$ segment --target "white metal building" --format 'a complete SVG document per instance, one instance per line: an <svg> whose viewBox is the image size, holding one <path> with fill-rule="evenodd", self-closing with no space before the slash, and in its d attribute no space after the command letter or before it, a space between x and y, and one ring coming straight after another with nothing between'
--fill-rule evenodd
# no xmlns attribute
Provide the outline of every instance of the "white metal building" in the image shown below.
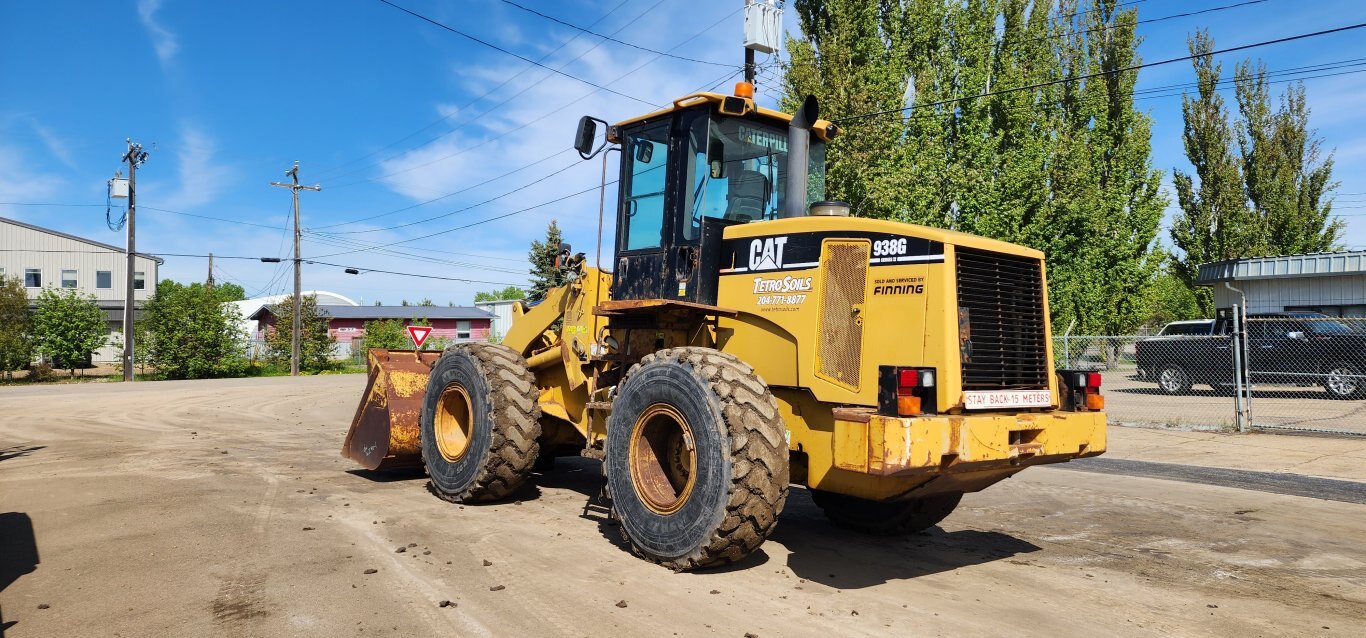
<svg viewBox="0 0 1366 638"><path fill-rule="evenodd" d="M521 300L502 300L494 301L475 302L475 307L482 309L494 315L491 327L492 340L500 343L512 324L513 319L512 306L517 303L525 303Z"/></svg>
<svg viewBox="0 0 1366 638"><path fill-rule="evenodd" d="M6 218L0 217L0 274L22 279L31 301L36 299L44 287L71 288L94 297L108 319L111 343L121 335L125 293L126 259L123 248ZM155 293L159 266L164 262L160 258L139 254L135 260L134 285L135 312ZM114 362L120 359L121 349L108 345L92 355L95 362Z"/></svg>
<svg viewBox="0 0 1366 638"><path fill-rule="evenodd" d="M1200 265L1196 284L1212 286L1216 307L1222 308L1242 303L1239 293L1228 289L1226 283L1242 291L1246 296L1247 313L1294 311L1312 311L1338 317L1366 317L1366 250L1239 259Z"/></svg>

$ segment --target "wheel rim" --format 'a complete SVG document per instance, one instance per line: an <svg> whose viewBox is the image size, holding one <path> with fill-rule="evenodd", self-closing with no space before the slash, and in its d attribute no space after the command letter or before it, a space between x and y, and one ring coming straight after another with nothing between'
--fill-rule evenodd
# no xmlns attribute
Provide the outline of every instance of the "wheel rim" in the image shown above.
<svg viewBox="0 0 1366 638"><path fill-rule="evenodd" d="M473 417L469 395L462 386L452 384L446 387L439 399L434 421L435 438L438 449L443 458L449 462L455 462L461 459L467 452L472 431Z"/></svg>
<svg viewBox="0 0 1366 638"><path fill-rule="evenodd" d="M1329 371L1327 383L1328 389L1335 394L1340 395L1349 395L1355 392L1357 388L1357 381L1353 378L1356 374L1356 370L1344 366L1335 368Z"/></svg>
<svg viewBox="0 0 1366 638"><path fill-rule="evenodd" d="M1177 368L1167 368L1162 371L1160 377L1161 384L1164 390L1174 392L1180 390L1184 385L1184 372Z"/></svg>
<svg viewBox="0 0 1366 638"><path fill-rule="evenodd" d="M641 502L657 514L666 515L676 512L686 503L695 483L697 461L694 440L686 419L671 406L659 402L646 409L636 421L632 429L629 454L629 462L633 487Z"/></svg>

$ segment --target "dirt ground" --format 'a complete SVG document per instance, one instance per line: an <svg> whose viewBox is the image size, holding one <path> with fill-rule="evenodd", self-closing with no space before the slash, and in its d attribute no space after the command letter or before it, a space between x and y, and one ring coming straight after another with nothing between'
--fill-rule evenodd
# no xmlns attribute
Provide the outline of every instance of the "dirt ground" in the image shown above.
<svg viewBox="0 0 1366 638"><path fill-rule="evenodd" d="M398 481L354 471L338 451L365 379L357 376L0 388L0 635L17 638L35 636L560 635L564 636L1030 635L1366 636L1366 505L1174 481L1039 467L966 499L939 529L895 541L841 532L828 524L805 492L794 488L775 534L756 555L734 567L705 573L675 574L632 557L603 511L584 507L600 485L595 461L563 460L514 503L460 507L432 497L420 475ZM1277 458L1276 437L1227 437L1232 443L1193 439L1155 444L1127 431L1111 448L1118 459L1130 445L1160 459L1163 446L1199 445L1203 455L1221 444L1250 466L1248 454ZM1366 442L1346 440L1328 447L1360 456ZM1307 459L1299 471L1316 474Z"/></svg>

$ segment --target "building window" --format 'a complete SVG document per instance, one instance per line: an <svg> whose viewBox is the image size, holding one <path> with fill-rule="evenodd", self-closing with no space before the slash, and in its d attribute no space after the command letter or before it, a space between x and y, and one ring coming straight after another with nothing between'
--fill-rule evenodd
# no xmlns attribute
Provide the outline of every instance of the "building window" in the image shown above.
<svg viewBox="0 0 1366 638"><path fill-rule="evenodd" d="M77 274L76 270L61 270L61 287L66 288L77 288Z"/></svg>
<svg viewBox="0 0 1366 638"><path fill-rule="evenodd" d="M471 338L471 322L467 320L460 320L462 321L457 321L456 334L457 339L467 340Z"/></svg>
<svg viewBox="0 0 1366 638"><path fill-rule="evenodd" d="M145 274L142 272L134 271L134 277L133 286L134 290L141 290L145 289Z"/></svg>
<svg viewBox="0 0 1366 638"><path fill-rule="evenodd" d="M97 271L96 276L96 289L112 289L112 271Z"/></svg>
<svg viewBox="0 0 1366 638"><path fill-rule="evenodd" d="M41 288L42 286L41 270L33 267L25 270L25 288Z"/></svg>

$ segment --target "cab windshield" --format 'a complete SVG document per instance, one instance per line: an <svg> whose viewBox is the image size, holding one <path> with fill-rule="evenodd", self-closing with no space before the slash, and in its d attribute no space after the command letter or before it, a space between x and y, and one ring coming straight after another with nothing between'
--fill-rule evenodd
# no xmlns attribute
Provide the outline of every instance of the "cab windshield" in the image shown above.
<svg viewBox="0 0 1366 638"><path fill-rule="evenodd" d="M785 201L788 144L786 127L744 118L712 116L694 118L688 131L689 147L683 193L683 210L690 221L682 224L683 239L691 240L699 237L702 218L709 217L741 222L775 219L781 216ZM812 135L809 152L807 204L825 199L825 143Z"/></svg>

